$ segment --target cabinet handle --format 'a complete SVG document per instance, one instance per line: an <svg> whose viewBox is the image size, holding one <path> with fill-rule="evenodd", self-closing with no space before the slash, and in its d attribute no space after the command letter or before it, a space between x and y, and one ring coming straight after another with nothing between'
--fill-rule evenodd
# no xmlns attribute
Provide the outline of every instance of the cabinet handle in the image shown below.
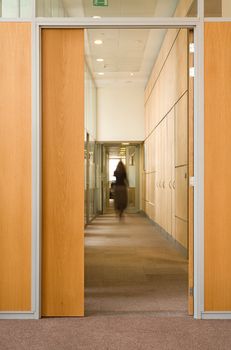
<svg viewBox="0 0 231 350"><path fill-rule="evenodd" d="M173 188L175 191L175 179L173 182Z"/></svg>
<svg viewBox="0 0 231 350"><path fill-rule="evenodd" d="M163 181L163 186L162 184L164 190L165 186L165 181Z"/></svg>
<svg viewBox="0 0 231 350"><path fill-rule="evenodd" d="M171 180L169 182L169 188L172 189Z"/></svg>

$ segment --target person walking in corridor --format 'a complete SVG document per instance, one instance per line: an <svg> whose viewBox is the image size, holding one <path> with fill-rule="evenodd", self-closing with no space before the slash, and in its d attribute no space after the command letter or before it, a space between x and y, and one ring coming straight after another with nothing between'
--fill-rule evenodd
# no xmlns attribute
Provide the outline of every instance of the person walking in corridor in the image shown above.
<svg viewBox="0 0 231 350"><path fill-rule="evenodd" d="M127 193L128 182L126 170L125 166L122 161L119 161L119 162L116 169L114 173L114 175L116 178L115 187L114 185L115 190L114 195L114 204L115 210L118 214L120 219L122 219L125 208L126 209L128 201L128 191Z"/></svg>

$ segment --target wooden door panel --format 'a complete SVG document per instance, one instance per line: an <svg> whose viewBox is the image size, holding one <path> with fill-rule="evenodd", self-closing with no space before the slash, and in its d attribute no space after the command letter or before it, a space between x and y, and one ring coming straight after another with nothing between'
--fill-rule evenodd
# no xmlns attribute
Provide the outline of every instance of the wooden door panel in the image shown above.
<svg viewBox="0 0 231 350"><path fill-rule="evenodd" d="M231 311L231 280L230 276L231 256L230 252L231 242L231 213L230 208L231 188L230 184L231 174L230 149L231 149L231 120L230 113L231 109L230 88L231 64L231 23L206 23L205 26L205 190L205 288L205 311Z"/></svg>
<svg viewBox="0 0 231 350"><path fill-rule="evenodd" d="M1 75L0 82L0 157L1 161L0 170L0 311L31 311L31 300L31 230L32 224L31 219L32 213L31 206L31 176L32 170L31 157L31 121L32 117L31 104L31 23L0 23L0 69Z"/></svg>
<svg viewBox="0 0 231 350"><path fill-rule="evenodd" d="M84 224L84 115L83 111L84 105L84 55L83 30L75 29L42 29L42 190L43 194L42 199L42 316L82 316L84 312L84 242L83 238Z"/></svg>
<svg viewBox="0 0 231 350"><path fill-rule="evenodd" d="M188 276L188 309L189 315L193 315L194 311L194 297L192 292L194 288L194 187L189 186L188 193L189 198L188 199L188 255L189 259ZM194 78L189 76L188 91L188 174L189 178L194 176ZM194 43L194 31L189 29L188 38L188 52L190 43ZM194 67L194 53L188 53L189 59L189 67Z"/></svg>

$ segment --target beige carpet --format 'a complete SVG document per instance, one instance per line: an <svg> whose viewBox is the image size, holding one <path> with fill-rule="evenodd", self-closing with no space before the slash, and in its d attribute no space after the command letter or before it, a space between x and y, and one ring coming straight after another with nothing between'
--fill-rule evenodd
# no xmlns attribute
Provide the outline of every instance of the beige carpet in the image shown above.
<svg viewBox="0 0 231 350"><path fill-rule="evenodd" d="M86 230L85 239L85 305L86 315L113 315L141 313L160 315L164 314L187 316L187 262L170 241L158 233L148 219L140 215L127 215L122 223L112 213L97 218Z"/></svg>
<svg viewBox="0 0 231 350"><path fill-rule="evenodd" d="M37 321L0 321L0 349L3 350L179 350L230 350L231 346L231 321L198 321L181 317L176 318L172 317L168 318L162 317L158 318L150 316L135 315L137 316L103 316L87 317L83 319L44 319Z"/></svg>

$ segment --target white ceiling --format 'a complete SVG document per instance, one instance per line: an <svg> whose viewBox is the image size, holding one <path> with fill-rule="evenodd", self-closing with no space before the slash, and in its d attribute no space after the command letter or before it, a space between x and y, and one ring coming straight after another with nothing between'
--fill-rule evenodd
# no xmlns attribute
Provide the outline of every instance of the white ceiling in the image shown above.
<svg viewBox="0 0 231 350"><path fill-rule="evenodd" d="M85 50L86 60L98 87L111 85L116 86L123 86L127 84L140 85L145 86L165 35L165 30L161 29L156 30L142 29L129 29L96 29L92 30L86 30L85 37ZM173 16L179 0L108 0L108 7L93 7L93 0L62 0L63 6L66 14L71 17L85 16L90 17L94 16L111 17L152 17L156 16L161 17L168 17ZM98 46L93 43L97 39L101 39L104 43ZM103 58L105 62L97 62L96 58ZM98 75L99 72L104 72L103 76Z"/></svg>
<svg viewBox="0 0 231 350"><path fill-rule="evenodd" d="M145 86L155 60L157 56L165 34L165 30L161 29L150 30L146 29L108 29L104 30L100 29L94 30L87 30L85 37L85 53L87 62L98 87L106 86L110 85L123 86L126 84L137 84ZM98 46L93 43L97 39L101 39L104 43ZM96 58L103 58L104 62L97 62ZM99 76L98 72L103 72L105 76Z"/></svg>

